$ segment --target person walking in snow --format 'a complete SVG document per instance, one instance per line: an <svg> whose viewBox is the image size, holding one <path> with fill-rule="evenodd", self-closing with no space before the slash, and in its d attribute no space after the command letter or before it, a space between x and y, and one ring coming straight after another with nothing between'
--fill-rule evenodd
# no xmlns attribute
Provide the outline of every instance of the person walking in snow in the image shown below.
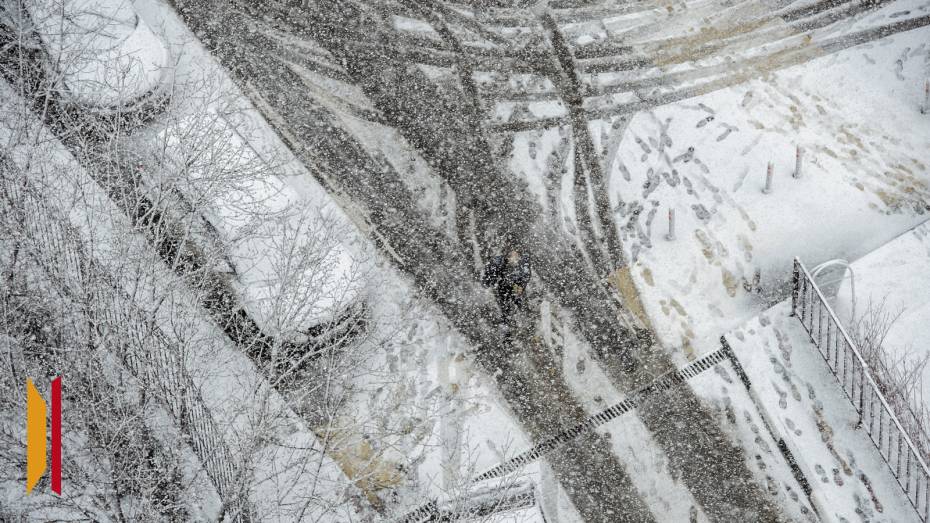
<svg viewBox="0 0 930 523"><path fill-rule="evenodd" d="M505 322L509 321L515 309L526 307L526 288L531 276L531 268L529 259L514 248L506 255L494 256L484 269L483 284L494 289Z"/></svg>

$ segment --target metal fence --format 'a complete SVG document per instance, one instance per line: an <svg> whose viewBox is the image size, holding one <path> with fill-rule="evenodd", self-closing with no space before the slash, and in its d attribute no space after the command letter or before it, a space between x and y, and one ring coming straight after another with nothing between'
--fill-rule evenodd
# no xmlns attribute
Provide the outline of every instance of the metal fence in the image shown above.
<svg viewBox="0 0 930 523"><path fill-rule="evenodd" d="M795 258L793 272L792 314L798 318L841 386L859 415L859 423L868 435L922 521L930 521L930 472L920 452L881 392L859 350L846 331L802 262Z"/></svg>
<svg viewBox="0 0 930 523"><path fill-rule="evenodd" d="M250 521L255 518L253 509L236 486L237 468L216 424L185 367L178 346L170 341L165 335L86 251L79 238L80 234L67 224L66 219L48 206L36 190L6 158L0 157L0 202L18 223L21 232L28 241L29 251L63 295L76 302L90 305L85 311L95 331L96 341L117 357L140 382L147 392L156 394L172 416L202 464L229 512L236 515L236 521Z"/></svg>
<svg viewBox="0 0 930 523"><path fill-rule="evenodd" d="M907 398L902 394L883 388L885 397L905 431L917 449L924 462L930 462L930 438L923 429L924 423L912 408ZM883 382L882 376L891 376L892 372L881 359L865 357L866 362L873 365L873 373L879 377L877 383L881 389Z"/></svg>

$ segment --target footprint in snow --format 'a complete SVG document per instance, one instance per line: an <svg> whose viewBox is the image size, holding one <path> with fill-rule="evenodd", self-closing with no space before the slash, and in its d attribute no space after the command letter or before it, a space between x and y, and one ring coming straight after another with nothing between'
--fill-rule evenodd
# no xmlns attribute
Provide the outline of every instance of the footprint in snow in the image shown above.
<svg viewBox="0 0 930 523"><path fill-rule="evenodd" d="M701 128L703 127L715 119L716 118L712 115L701 120L696 124L696 128Z"/></svg>
<svg viewBox="0 0 930 523"><path fill-rule="evenodd" d="M692 159L696 165L697 164L704 174L709 174L710 171L708 167L702 162L697 158Z"/></svg>
<svg viewBox="0 0 930 523"><path fill-rule="evenodd" d="M773 385L779 397L778 405L782 409L787 409L787 392L783 391L783 390L773 383Z"/></svg>
<svg viewBox="0 0 930 523"><path fill-rule="evenodd" d="M825 483L829 483L829 478L827 477L825 469L820 464L816 464L815 467L815 471L820 477L821 482Z"/></svg>
<svg viewBox="0 0 930 523"><path fill-rule="evenodd" d="M660 176L654 173L653 169L650 168L647 173L647 179L643 186L643 198L645 198L655 190L659 185L661 181Z"/></svg>
<svg viewBox="0 0 930 523"><path fill-rule="evenodd" d="M490 439L485 439L485 443L488 449L496 456L498 460L503 460L504 456L499 447L495 443L495 442Z"/></svg>
<svg viewBox="0 0 930 523"><path fill-rule="evenodd" d="M665 180L669 185L669 186L673 187L677 186L680 182L680 178L676 170L672 170L671 173L664 171L661 174Z"/></svg>
<svg viewBox="0 0 930 523"><path fill-rule="evenodd" d="M732 188L732 192L738 191L742 186L749 172L749 168L747 165L743 170L739 178Z"/></svg>
<svg viewBox="0 0 930 523"><path fill-rule="evenodd" d="M715 373L728 384L733 384L734 382L732 378L729 374L724 366L720 365L716 365L713 367ZM728 396L726 399L728 403L729 401Z"/></svg>
<svg viewBox="0 0 930 523"><path fill-rule="evenodd" d="M694 195L695 193L691 182L687 177L683 177L682 179L688 195Z"/></svg>
<svg viewBox="0 0 930 523"><path fill-rule="evenodd" d="M692 208L698 220L702 222L706 223L710 220L711 214L706 208L703 204L693 204Z"/></svg>
<svg viewBox="0 0 930 523"><path fill-rule="evenodd" d="M862 483L866 488L870 496L873 505L876 511L880 513L884 512L883 504L879 501L874 488L870 480L863 471L859 471L859 478Z"/></svg>
<svg viewBox="0 0 930 523"><path fill-rule="evenodd" d="M619 164L618 162L618 168L620 171L625 181L630 181L631 179L631 175L629 171L621 161Z"/></svg>
<svg viewBox="0 0 930 523"><path fill-rule="evenodd" d="M767 454L773 454L772 449L767 440L758 435L754 439L754 443Z"/></svg>
<svg viewBox="0 0 930 523"><path fill-rule="evenodd" d="M637 220L635 229L638 237L640 241L646 248L652 248L651 240L650 236L644 231L641 224Z"/></svg>
<svg viewBox="0 0 930 523"><path fill-rule="evenodd" d="M749 144L741 150L740 155L743 156L747 155L761 140L763 134L757 134L756 138Z"/></svg>
<svg viewBox="0 0 930 523"><path fill-rule="evenodd" d="M772 476L766 475L766 486L768 491L770 495L775 496L779 492L778 484Z"/></svg>
<svg viewBox="0 0 930 523"><path fill-rule="evenodd" d="M654 207L650 210L647 216L646 221L647 236L651 237L651 233L652 229L651 230L653 220L657 213L658 201L653 200Z"/></svg>
<svg viewBox="0 0 930 523"><path fill-rule="evenodd" d="M694 155L694 146L689 146L686 152L681 154L673 159L673 163L678 163L676 162L682 161L686 163L690 162Z"/></svg>

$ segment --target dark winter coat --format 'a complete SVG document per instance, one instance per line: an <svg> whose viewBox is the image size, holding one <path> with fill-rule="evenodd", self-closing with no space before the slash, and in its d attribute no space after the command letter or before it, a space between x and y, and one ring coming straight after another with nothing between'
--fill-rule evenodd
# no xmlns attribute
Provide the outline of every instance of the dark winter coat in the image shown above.
<svg viewBox="0 0 930 523"><path fill-rule="evenodd" d="M531 278L531 266L528 257L521 256L515 265L508 264L506 256L495 256L485 268L483 279L484 286L494 287L499 298L504 299L515 300L522 297L523 291Z"/></svg>

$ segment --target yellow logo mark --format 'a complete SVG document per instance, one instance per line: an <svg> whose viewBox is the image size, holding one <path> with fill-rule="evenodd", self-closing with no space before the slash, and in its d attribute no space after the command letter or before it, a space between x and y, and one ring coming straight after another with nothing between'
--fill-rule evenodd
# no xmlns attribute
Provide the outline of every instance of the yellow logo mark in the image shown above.
<svg viewBox="0 0 930 523"><path fill-rule="evenodd" d="M46 434L47 404L38 391L31 380L27 378L27 476L26 489L27 493L31 492L46 470L47 464L47 449Z"/></svg>

